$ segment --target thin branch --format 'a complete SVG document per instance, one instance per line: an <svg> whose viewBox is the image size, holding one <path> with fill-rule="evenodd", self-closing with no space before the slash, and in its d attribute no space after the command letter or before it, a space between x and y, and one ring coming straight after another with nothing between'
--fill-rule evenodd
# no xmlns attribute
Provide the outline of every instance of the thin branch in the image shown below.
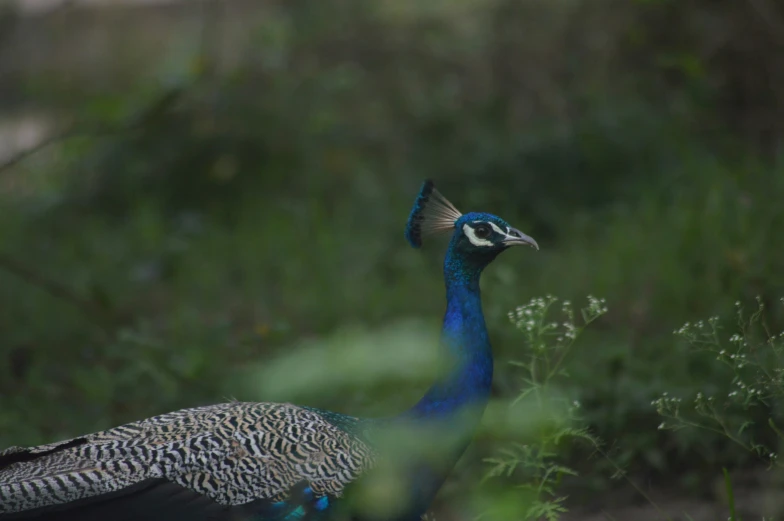
<svg viewBox="0 0 784 521"><path fill-rule="evenodd" d="M70 137L75 133L70 129L68 130L56 133L44 139L35 145L18 153L14 156L2 163L0 163L0 172L10 168L21 162L31 156L54 144Z"/></svg>
<svg viewBox="0 0 784 521"><path fill-rule="evenodd" d="M75 124L64 130L51 135L32 147L22 151L0 164L0 173L14 166L48 147L71 138L92 136L97 137L108 134L112 135L131 131L142 128L171 107L186 92L186 86L171 87L163 92L147 106L138 111L125 122L117 125L108 125L104 124L94 125L83 125Z"/></svg>
<svg viewBox="0 0 784 521"><path fill-rule="evenodd" d="M65 285L35 271L19 261L4 253L0 253L0 268L14 275L25 282L42 290L54 297L68 303L80 311L87 319L106 330L110 329L113 319L107 311L97 303L81 296Z"/></svg>

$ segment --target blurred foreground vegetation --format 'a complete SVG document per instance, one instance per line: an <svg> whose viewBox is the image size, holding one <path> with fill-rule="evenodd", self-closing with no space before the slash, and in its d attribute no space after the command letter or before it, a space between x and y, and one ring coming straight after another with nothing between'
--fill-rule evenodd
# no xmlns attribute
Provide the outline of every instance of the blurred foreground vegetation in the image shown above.
<svg viewBox="0 0 784 521"><path fill-rule="evenodd" d="M773 2L559 1L378 2L304 0L287 4L265 4L265 16L248 36L236 67L224 68L212 40L221 27L221 4L204 2L205 30L173 51L165 48L159 61L87 84L42 72L4 87L17 104L56 114L64 137L0 171L0 446L48 442L178 408L229 399L295 401L357 415L390 415L414 403L429 381L419 369L421 352L396 347L418 345L411 335L436 333L444 304L441 269L444 241L413 251L403 240L403 226L422 179L429 176L459 209L495 212L539 241L541 252L506 252L482 278L485 309L497 358L495 398L510 401L521 392L520 369L508 362L528 360L529 348L506 314L532 298L550 294L582 303L588 294L604 297L610 310L584 333L557 391L580 405L581 420L603 443L611 459L597 457L591 444L559 445L558 452L580 475L564 483L576 503L619 485L610 478L620 470L647 483L673 483L698 495L706 492L725 466L733 469L759 465L757 456L717 432L657 429L662 420L652 402L667 391L670 395L727 394L733 390L732 372L672 333L686 322L714 315L731 320L735 301L749 303L760 294L773 330L784 327L784 251L779 244L784 222L784 169L778 149L784 128L783 9ZM444 502L475 486L488 468L482 461L516 436L485 429L443 493ZM767 418L779 415L773 401L748 413L746 431L767 437ZM389 372L366 368L380 357Z"/></svg>

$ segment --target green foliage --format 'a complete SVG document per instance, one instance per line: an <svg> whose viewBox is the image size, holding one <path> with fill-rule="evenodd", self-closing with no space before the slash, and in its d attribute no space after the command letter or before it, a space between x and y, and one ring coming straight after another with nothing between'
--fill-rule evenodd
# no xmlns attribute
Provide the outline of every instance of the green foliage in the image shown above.
<svg viewBox="0 0 784 521"><path fill-rule="evenodd" d="M576 323L573 309L569 300L561 304L561 322L553 321L551 308L559 299L548 295L544 298L534 298L526 305L519 306L509 314L509 319L524 336L526 352L523 360L510 362L522 372L519 376L522 386L517 396L509 405L510 410L523 404L538 420L530 443L515 442L502 445L496 456L484 459L491 467L485 474L484 479L505 478L512 481L528 500L528 505L519 519L534 521L541 519L556 520L566 511L564 504L566 497L561 495L558 486L565 476L578 476L577 471L562 463L570 442L581 441L597 446L600 442L590 434L577 412L581 404L575 400L570 401L558 388L569 376L564 364L575 342L585 327L609 311L603 301L589 295L587 307L581 309L582 324Z"/></svg>

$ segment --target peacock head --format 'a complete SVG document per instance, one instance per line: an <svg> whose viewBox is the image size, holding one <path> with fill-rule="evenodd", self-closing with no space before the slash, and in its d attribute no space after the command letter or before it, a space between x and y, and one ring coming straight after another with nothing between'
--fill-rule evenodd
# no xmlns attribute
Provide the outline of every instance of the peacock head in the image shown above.
<svg viewBox="0 0 784 521"><path fill-rule="evenodd" d="M407 239L414 248L421 248L423 236L451 231L450 254L459 256L473 265L483 267L493 260L498 254L512 246L525 245L539 249L534 239L514 228L500 217L487 213L473 212L462 214L442 195L436 190L432 181L426 179L416 200L408 221L405 234Z"/></svg>
<svg viewBox="0 0 784 521"><path fill-rule="evenodd" d="M538 250L538 245L534 239L509 225L506 221L492 214L475 212L471 212L460 216L454 223L453 247L463 252L480 254L486 251L493 251L500 252L511 246L520 245L532 246Z"/></svg>

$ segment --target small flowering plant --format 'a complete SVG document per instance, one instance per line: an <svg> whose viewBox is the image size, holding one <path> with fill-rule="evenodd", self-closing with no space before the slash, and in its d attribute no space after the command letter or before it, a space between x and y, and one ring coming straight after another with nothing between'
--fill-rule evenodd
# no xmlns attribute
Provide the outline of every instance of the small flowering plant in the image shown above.
<svg viewBox="0 0 784 521"><path fill-rule="evenodd" d="M565 475L576 475L576 471L558 463L566 441L582 440L598 447L598 442L581 423L578 413L581 404L561 393L556 384L569 377L565 363L576 341L585 327L608 311L604 300L589 296L587 306L580 309L580 323L576 318L571 302L567 300L561 302L559 315L555 308L559 299L549 295L542 298L535 298L507 314L511 322L524 336L524 350L519 360L509 362L520 370L521 389L509 407L514 407L524 401L528 407L527 411L541 419L533 443L511 443L500 450L498 456L484 460L492 466L484 479L516 476L517 488L525 490L530 494L530 505L517 517L526 520L557 520L566 510L563 504L565 498L558 494L557 487Z"/></svg>
<svg viewBox="0 0 784 521"><path fill-rule="evenodd" d="M543 298L534 298L528 304L519 306L508 314L510 320L524 335L529 352L525 361L515 361L510 363L524 369L529 377L523 380L527 385L518 400L526 396L526 391L531 392L547 384L553 377L566 376L563 365L568 356L575 341L586 326L597 319L608 311L605 300L596 298L591 295L587 297L588 305L580 310L582 323L578 324L575 319L575 315L571 302L565 299L561 304L561 321L555 321L550 318L552 312L551 308L558 302L558 298L548 295Z"/></svg>
<svg viewBox="0 0 784 521"><path fill-rule="evenodd" d="M753 407L767 415L767 425L762 425L762 429L770 429L780 443L784 441L784 433L777 424L774 407L784 396L784 332L772 333L765 320L765 304L758 296L756 310L747 317L740 302L735 303L736 327L731 334L724 334L720 319L716 317L694 323L687 323L674 331L675 335L686 340L693 349L710 353L717 361L728 368L731 375L731 390L718 394L707 394L699 391L694 398L686 400L664 393L651 404L664 419L658 428L675 430L689 427L705 429L719 433L765 460L771 465L779 465L775 450L754 440L761 432L750 418L760 416L747 414ZM746 413L742 415L743 421L731 421L731 414L738 411Z"/></svg>

